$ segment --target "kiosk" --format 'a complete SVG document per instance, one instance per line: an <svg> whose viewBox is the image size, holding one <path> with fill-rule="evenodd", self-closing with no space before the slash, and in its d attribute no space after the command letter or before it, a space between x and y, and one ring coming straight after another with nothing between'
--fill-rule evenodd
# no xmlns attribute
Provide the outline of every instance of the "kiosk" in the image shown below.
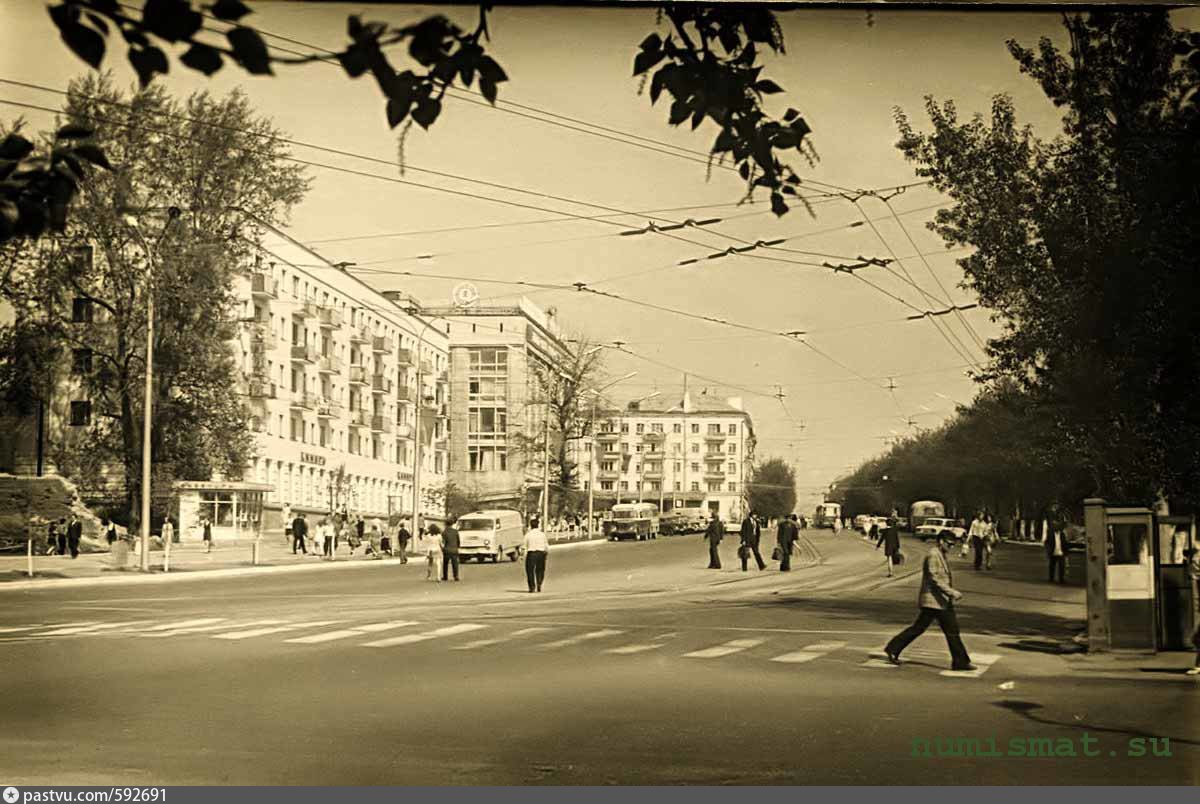
<svg viewBox="0 0 1200 804"><path fill-rule="evenodd" d="M1196 544L1194 518L1157 515L1150 508L1109 506L1101 499L1085 499L1088 652L1122 651L1154 653L1158 650L1188 650L1191 634L1195 627L1196 583L1188 571L1185 554Z"/></svg>

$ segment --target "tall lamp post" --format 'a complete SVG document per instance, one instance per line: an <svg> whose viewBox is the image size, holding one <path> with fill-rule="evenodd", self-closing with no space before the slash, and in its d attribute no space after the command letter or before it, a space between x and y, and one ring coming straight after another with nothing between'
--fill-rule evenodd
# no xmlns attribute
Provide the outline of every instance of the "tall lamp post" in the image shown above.
<svg viewBox="0 0 1200 804"><path fill-rule="evenodd" d="M148 261L149 268L147 286L147 332L143 427L140 541L140 571L149 571L149 560L152 457L151 443L152 433L153 363L154 327L154 286L156 258L159 254L159 249L172 223L180 217L182 210L172 205L168 210L168 222L163 228L153 248L148 243L136 217L131 215L126 217L126 222L136 234Z"/></svg>
<svg viewBox="0 0 1200 804"><path fill-rule="evenodd" d="M415 359L416 375L414 392L416 397L415 404L414 443L413 498L413 540L417 539L420 531L421 503L420 473L421 469L421 430L422 406L424 402L422 368L422 351L426 329L433 326L419 316L420 310L413 306L404 307L406 313L421 322L422 326L418 339Z"/></svg>

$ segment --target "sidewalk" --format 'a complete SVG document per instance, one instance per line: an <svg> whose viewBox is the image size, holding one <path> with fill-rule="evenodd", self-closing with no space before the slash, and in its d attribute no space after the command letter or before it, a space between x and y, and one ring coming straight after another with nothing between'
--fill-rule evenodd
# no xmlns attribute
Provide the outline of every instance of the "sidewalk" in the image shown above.
<svg viewBox="0 0 1200 804"><path fill-rule="evenodd" d="M341 544L334 559L325 558L314 552L293 555L289 541L277 533L260 540L258 565L253 564L253 539L216 543L210 552L205 552L202 543L173 544L170 553L169 573L163 571L165 553L157 548L150 551L150 572L140 572L139 556L130 549L125 566L118 566L113 553L81 553L78 557L34 555L34 577L27 575L27 556L23 554L0 556L0 592L6 590L88 586L117 583L159 582L270 573L314 571L324 568L342 568L401 563L399 556L380 558L364 554L361 546L352 556L347 545ZM561 549L602 543L603 539L570 538L568 533L551 536L550 543ZM423 561L424 550L410 543L408 556L410 561Z"/></svg>

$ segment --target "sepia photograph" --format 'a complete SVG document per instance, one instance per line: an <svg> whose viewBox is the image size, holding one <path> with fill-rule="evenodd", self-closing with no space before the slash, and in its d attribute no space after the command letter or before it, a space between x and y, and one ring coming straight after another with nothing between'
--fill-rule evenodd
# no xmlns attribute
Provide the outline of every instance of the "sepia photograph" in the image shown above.
<svg viewBox="0 0 1200 804"><path fill-rule="evenodd" d="M1200 782L1200 8L1177 5L632 2L473 5L287 0L0 0L0 784L5 802L271 801L394 800L411 792L573 796L599 801L673 785L704 804L732 785L754 798L891 794L999 800L1027 787L1153 786L1174 801Z"/></svg>

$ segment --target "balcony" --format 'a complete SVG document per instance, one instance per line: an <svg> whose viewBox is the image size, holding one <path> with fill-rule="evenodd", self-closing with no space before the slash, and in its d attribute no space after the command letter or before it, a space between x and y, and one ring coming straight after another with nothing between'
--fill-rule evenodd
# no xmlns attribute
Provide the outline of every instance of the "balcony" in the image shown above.
<svg viewBox="0 0 1200 804"><path fill-rule="evenodd" d="M371 332L366 327L356 327L351 330L350 339L351 343L362 344L370 342L372 338Z"/></svg>
<svg viewBox="0 0 1200 804"><path fill-rule="evenodd" d="M665 452L660 448L653 448L643 453L643 458L652 461L660 461L665 460L666 456Z"/></svg>
<svg viewBox="0 0 1200 804"><path fill-rule="evenodd" d="M427 360L421 360L419 366L421 373L427 375L431 374L433 370L431 361Z"/></svg>
<svg viewBox="0 0 1200 804"><path fill-rule="evenodd" d="M341 412L341 404L337 401L322 398L317 401L316 410L318 417L323 418L335 418L340 416Z"/></svg>
<svg viewBox="0 0 1200 804"><path fill-rule="evenodd" d="M256 379L249 382L248 395L251 399L260 400L277 399L277 388L275 383L260 379Z"/></svg>
<svg viewBox="0 0 1200 804"><path fill-rule="evenodd" d="M395 434L398 439L411 439L413 434L413 426L407 423L398 423L395 428Z"/></svg>
<svg viewBox="0 0 1200 804"><path fill-rule="evenodd" d="M621 437L621 434L615 431L609 431L605 432L603 431L595 434L595 440L604 443L611 443L619 441Z"/></svg>
<svg viewBox="0 0 1200 804"><path fill-rule="evenodd" d="M408 385L398 385L395 390L397 399L404 402L411 402L413 397L412 390Z"/></svg>
<svg viewBox="0 0 1200 804"><path fill-rule="evenodd" d="M665 439L665 433L659 432L647 432L642 435L644 441L657 444L661 444Z"/></svg>
<svg viewBox="0 0 1200 804"><path fill-rule="evenodd" d="M389 378L379 375L374 375L371 382L372 392L378 394L386 394L390 392L392 387L391 381Z"/></svg>
<svg viewBox="0 0 1200 804"><path fill-rule="evenodd" d="M319 326L324 329L335 329L341 327L343 323L343 317L340 311L331 307L323 306L318 308L318 314Z"/></svg>
<svg viewBox="0 0 1200 804"><path fill-rule="evenodd" d="M704 475L706 480L724 480L725 476L726 476L724 471L710 466L706 468Z"/></svg>
<svg viewBox="0 0 1200 804"><path fill-rule="evenodd" d="M412 350L405 348L399 348L396 352L399 365L403 367L409 367L413 365L413 361Z"/></svg>
<svg viewBox="0 0 1200 804"><path fill-rule="evenodd" d="M261 273L253 273L251 276L251 291L252 297L270 300L274 300L278 299L278 281L268 275Z"/></svg>
<svg viewBox="0 0 1200 804"><path fill-rule="evenodd" d="M342 363L341 359L335 356L324 355L320 357L318 361L318 369L319 373L332 374L340 373L342 369Z"/></svg>
<svg viewBox="0 0 1200 804"><path fill-rule="evenodd" d="M597 480L618 480L620 477L620 472L613 470L598 470L596 474Z"/></svg>
<svg viewBox="0 0 1200 804"><path fill-rule="evenodd" d="M367 385L369 382L366 367L358 365L351 365L349 368L349 376L348 380L351 385Z"/></svg>
<svg viewBox="0 0 1200 804"><path fill-rule="evenodd" d="M372 350L377 354L391 354L393 347L388 337L382 336L374 336L372 342Z"/></svg>
<svg viewBox="0 0 1200 804"><path fill-rule="evenodd" d="M663 470L646 470L642 472L641 477L646 480L663 480Z"/></svg>
<svg viewBox="0 0 1200 804"><path fill-rule="evenodd" d="M704 436L705 441L712 442L716 441L719 442L724 442L727 436L722 433L709 433Z"/></svg>
<svg viewBox="0 0 1200 804"><path fill-rule="evenodd" d="M315 348L307 345L300 345L292 344L290 352L292 360L298 362L315 363L319 356Z"/></svg>
<svg viewBox="0 0 1200 804"><path fill-rule="evenodd" d="M266 417L251 417L248 427L251 432L265 434L268 432L267 421Z"/></svg>
<svg viewBox="0 0 1200 804"><path fill-rule="evenodd" d="M350 426L359 427L368 427L371 425L372 415L370 411L365 409L352 409L349 422Z"/></svg>
<svg viewBox="0 0 1200 804"><path fill-rule="evenodd" d="M438 374L437 379L437 383L442 384L449 384L449 374L448 370L443 370Z"/></svg>
<svg viewBox="0 0 1200 804"><path fill-rule="evenodd" d="M291 398L290 405L293 410L313 410L317 405L317 399L314 394L307 392L293 392Z"/></svg>
<svg viewBox="0 0 1200 804"><path fill-rule="evenodd" d="M387 417L380 415L374 415L371 419L371 429L373 432L386 433L391 433L393 429L393 424Z"/></svg>
<svg viewBox="0 0 1200 804"><path fill-rule="evenodd" d="M271 320L270 314L265 309L257 308L252 314L238 319L241 324L252 325L266 326L270 324Z"/></svg>
<svg viewBox="0 0 1200 804"><path fill-rule="evenodd" d="M298 318L305 319L317 317L318 307L314 302L309 300L298 300L293 304L292 311L292 316Z"/></svg>

